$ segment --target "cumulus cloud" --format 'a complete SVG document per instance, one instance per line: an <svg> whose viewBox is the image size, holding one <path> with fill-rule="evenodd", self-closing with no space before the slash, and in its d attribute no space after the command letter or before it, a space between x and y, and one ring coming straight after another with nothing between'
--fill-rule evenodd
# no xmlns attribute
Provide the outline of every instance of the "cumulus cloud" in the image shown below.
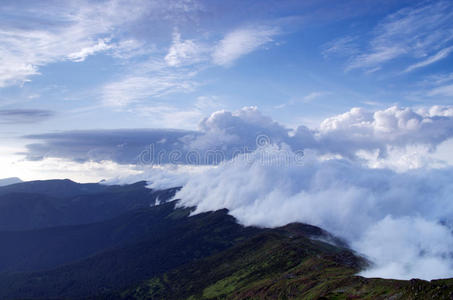
<svg viewBox="0 0 453 300"><path fill-rule="evenodd" d="M318 135L319 145L320 149L324 149L328 152L338 153L349 157L356 156L358 151L378 151L379 157L384 158L388 155L389 150L416 145L425 145L433 148L442 142L453 136L453 119L450 107L444 107L436 106L432 107L428 110L416 110L409 108L400 108L395 106L384 110L372 112L359 108L354 108L343 114L324 120L321 124Z"/></svg>
<svg viewBox="0 0 453 300"><path fill-rule="evenodd" d="M152 164L166 164L170 163L200 165L217 164L226 159L230 159L238 153L253 152L257 147L257 137L263 137L258 143L289 143L290 139L287 129L270 118L262 115L256 107L248 107L235 112L219 111L201 121L199 131L189 131L166 129L143 130L145 129L75 131L25 136L26 138L38 141L27 146L27 155L29 159L41 159L45 157L55 157L83 161L94 161L111 160L123 164L137 163ZM167 108L150 108L150 113L156 113L156 109L168 109ZM194 113L198 116L199 112L193 112L190 116Z"/></svg>
<svg viewBox="0 0 453 300"><path fill-rule="evenodd" d="M365 271L362 275L407 279L415 277L427 279L453 276L452 244L453 238L449 224L453 210L451 199L453 188L450 179L453 174L453 169L410 171L400 174L387 169L371 169L343 160L333 160L321 161L312 155L306 155L303 162L287 148L270 145L259 149L252 154L242 155L204 172L192 175L176 196L183 206L197 206L195 213L225 208L243 224L273 227L297 221L316 225L346 239L354 249L366 256L374 263L372 268Z"/></svg>
<svg viewBox="0 0 453 300"><path fill-rule="evenodd" d="M234 157L238 154L253 152L259 146L265 144L288 145L293 152L309 150L326 157L338 157L360 162L370 167L390 168L402 171L428 165L441 164L430 157L438 145L453 137L453 109L449 107L434 106L429 108L419 109L392 107L384 110L370 111L359 108L354 108L347 112L324 120L318 128L312 129L302 126L293 131L265 116L255 107L246 107L235 112L221 110L202 120L197 131L182 131L165 129L147 130L121 130L68 132L27 136L38 142L28 146L28 158L53 157L82 160L113 160L119 163L137 163L137 157L151 145L153 149L150 161L162 163L201 164L216 164ZM192 120L201 115L201 111L195 110L177 116L181 120ZM150 115L155 115L162 110L167 111L172 108L159 106L149 108ZM158 155L166 157L165 159L155 159ZM169 156L178 158L171 160Z"/></svg>
<svg viewBox="0 0 453 300"><path fill-rule="evenodd" d="M43 121L53 116L55 112L47 110L29 109L2 109L0 112L0 124L15 124L34 123L38 122Z"/></svg>
<svg viewBox="0 0 453 300"><path fill-rule="evenodd" d="M231 158L236 151L243 152L250 152L256 149L257 143L280 143L285 142L289 143L290 138L288 134L289 130L261 113L256 107L246 107L236 112L217 111L200 123L200 130L202 134L191 140L187 141L189 147L198 151L209 150L220 150L225 154L225 158ZM261 141L256 141L260 136L264 139Z"/></svg>

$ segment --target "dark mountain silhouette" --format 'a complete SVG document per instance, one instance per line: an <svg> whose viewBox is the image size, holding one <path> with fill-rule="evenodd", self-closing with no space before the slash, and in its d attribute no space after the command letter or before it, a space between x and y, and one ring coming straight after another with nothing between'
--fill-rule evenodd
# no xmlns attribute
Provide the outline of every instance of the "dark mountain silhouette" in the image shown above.
<svg viewBox="0 0 453 300"><path fill-rule="evenodd" d="M139 182L131 185L113 186L98 184L80 184L67 180L51 180L49 181L40 181L26 182L3 187L0 187L0 231L13 230L26 230L39 229L59 226L83 224L98 222L116 217L125 212L154 205L157 199L163 202L173 197L177 189L173 189L154 191L146 188L146 182Z"/></svg>

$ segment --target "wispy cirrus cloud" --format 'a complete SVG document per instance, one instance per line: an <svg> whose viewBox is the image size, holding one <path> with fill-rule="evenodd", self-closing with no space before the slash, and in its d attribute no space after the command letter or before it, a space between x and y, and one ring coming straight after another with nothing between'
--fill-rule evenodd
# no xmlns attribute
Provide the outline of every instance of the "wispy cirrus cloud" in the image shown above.
<svg viewBox="0 0 453 300"><path fill-rule="evenodd" d="M11 85L21 84L29 80L31 76L40 74L39 69L48 64L63 61L81 62L88 56L107 51L119 58L128 45L123 42L123 32L128 30L130 25L145 17L149 20L175 18L187 12L197 9L195 2L174 0L165 3L155 0L151 1L135 0L113 0L111 1L68 1L62 2L57 5L52 1L42 1L27 5L26 9L16 10L7 5L0 9L0 14L3 18L0 34L0 88ZM132 41L129 37L126 41Z"/></svg>
<svg viewBox="0 0 453 300"><path fill-rule="evenodd" d="M434 88L430 91L429 91L428 95L433 96L438 96L453 97L453 83L445 85L444 85Z"/></svg>
<svg viewBox="0 0 453 300"><path fill-rule="evenodd" d="M334 41L329 42L323 46L322 55L326 58L333 55L344 56L350 56L356 54L358 51L357 37L351 36L346 36L334 40Z"/></svg>
<svg viewBox="0 0 453 300"><path fill-rule="evenodd" d="M377 70L387 63L396 59L404 57L416 61L404 70L407 72L430 65L447 57L452 52L453 30L453 25L450 21L453 17L453 5L447 1L439 1L434 3L425 3L401 9L383 19L372 31L371 39L361 46L354 42L355 38L347 37L341 38L327 45L324 51L324 55L340 54L349 57L346 70L361 69L368 71Z"/></svg>
<svg viewBox="0 0 453 300"><path fill-rule="evenodd" d="M303 101L307 103L323 97L326 96L331 95L332 93L328 91L315 91L308 94L309 95L304 96Z"/></svg>
<svg viewBox="0 0 453 300"><path fill-rule="evenodd" d="M212 55L212 59L214 63L223 66L230 66L234 61L268 43L273 42L273 37L279 33L278 29L267 27L251 27L249 28L243 28L235 30L227 34L217 45Z"/></svg>
<svg viewBox="0 0 453 300"><path fill-rule="evenodd" d="M233 62L243 56L248 54L273 41L272 37L280 33L277 27L270 27L256 26L236 29L228 33L220 40L205 40L183 39L178 29L174 29L172 41L165 56L152 56L147 60L138 64L122 77L103 86L101 91L103 103L110 106L125 107L130 104L147 101L151 102L168 94L193 92L202 84L196 77L200 71L220 65L226 67L230 66Z"/></svg>
<svg viewBox="0 0 453 300"><path fill-rule="evenodd" d="M124 107L133 103L143 102L147 100L154 99L173 93L181 92L183 93L193 91L198 83L190 79L191 75L180 74L166 70L163 70L158 73L150 75L142 74L127 76L122 79L107 84L102 88L101 95L104 104L109 106L120 107Z"/></svg>
<svg viewBox="0 0 453 300"><path fill-rule="evenodd" d="M414 64L408 67L405 71L405 72L409 72L415 70L415 69L424 67L434 63L448 57L453 50L453 46L452 46L444 48L435 54L420 62Z"/></svg>
<svg viewBox="0 0 453 300"><path fill-rule="evenodd" d="M208 48L196 41L188 39L184 40L181 39L181 35L176 29L173 34L173 38L172 43L167 54L164 59L166 63L170 66L177 67L183 65L191 65L202 61L206 59L205 55L208 50Z"/></svg>
<svg viewBox="0 0 453 300"><path fill-rule="evenodd" d="M415 91L415 95L419 97L424 97L422 98L431 97L439 100L446 99L449 104L450 99L453 95L453 73L437 73L439 74L434 74L426 76L424 80L418 83L418 90Z"/></svg>

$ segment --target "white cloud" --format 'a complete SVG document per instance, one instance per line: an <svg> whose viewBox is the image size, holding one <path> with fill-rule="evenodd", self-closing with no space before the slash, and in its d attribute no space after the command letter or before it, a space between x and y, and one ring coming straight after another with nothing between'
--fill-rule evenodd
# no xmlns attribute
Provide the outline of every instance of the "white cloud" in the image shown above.
<svg viewBox="0 0 453 300"><path fill-rule="evenodd" d="M199 126L202 134L193 139L187 141L189 148L200 151L209 150L221 150L224 154L226 158L230 158L235 151L247 152L252 151L257 147L257 136L263 136L276 143L289 142L288 129L279 124L268 117L263 115L256 107L245 107L235 112L231 112L223 110L212 113L209 117L204 119Z"/></svg>
<svg viewBox="0 0 453 300"><path fill-rule="evenodd" d="M380 69L375 67L380 64L393 59L399 56L407 53L407 50L401 47L397 47L393 46L386 47L382 46L383 47L378 47L374 49L372 53L362 54L354 58L352 62L348 66L345 70L349 70L357 68L366 68L371 67L371 73L376 71Z"/></svg>
<svg viewBox="0 0 453 300"><path fill-rule="evenodd" d="M199 84L194 78L197 73L197 70L189 70L185 68L175 68L167 65L164 59L149 58L147 61L132 65L130 69L121 77L116 80L106 84L101 89L100 96L104 105L118 107L125 107L134 103L144 103L153 104L152 100L174 93L188 93L194 91Z"/></svg>
<svg viewBox="0 0 453 300"><path fill-rule="evenodd" d="M429 221L418 216L395 218L387 216L366 230L362 239L354 243L354 248L363 253L366 253L369 259L376 264L374 267L368 270L361 272L361 275L368 277L399 278L409 279L416 277L428 279L451 277L451 250L453 246L453 236L449 228L434 221Z"/></svg>
<svg viewBox="0 0 453 300"><path fill-rule="evenodd" d="M438 96L453 97L453 84L446 84L448 85L443 85L432 89L428 94L430 96Z"/></svg>
<svg viewBox="0 0 453 300"><path fill-rule="evenodd" d="M83 48L81 50L77 52L71 53L68 55L68 59L73 61L76 62L81 62L85 60L87 56L89 56L95 54L95 53L104 51L112 48L112 45L107 44L109 40L103 39L105 40L99 40L97 44Z"/></svg>
<svg viewBox="0 0 453 300"><path fill-rule="evenodd" d="M154 104L146 106L141 106L136 109L136 113L143 115L152 119L154 123L158 126L165 128L177 128L196 129L196 125L198 120L202 118L203 114L201 110L197 108L187 108L183 109L168 105L152 103Z"/></svg>
<svg viewBox="0 0 453 300"><path fill-rule="evenodd" d="M108 51L117 57L126 57L118 54L123 53L126 45L122 33L128 30L129 26L135 22L145 17L149 20L177 18L181 15L196 9L196 5L189 1L182 1L177 0L164 3L156 0L151 1L137 0L114 0L110 1L67 1L57 4L44 1L30 3L28 7L19 11L10 11L6 10L2 13L10 13L14 17L4 19L19 20L11 23L6 22L0 31L0 87L24 83L33 75L38 75L40 67L52 63L67 60L78 62L83 61L87 56L102 52ZM120 50L114 50L117 46ZM20 15L19 19L16 15Z"/></svg>
<svg viewBox="0 0 453 300"><path fill-rule="evenodd" d="M272 41L272 37L279 32L275 29L264 27L238 29L230 33L215 46L209 46L209 43L203 43L188 39L183 41L178 30L174 30L172 44L164 58L149 58L147 62L136 64L124 77L105 85L100 93L104 104L112 106L123 107L133 103L141 102L173 93L185 93L193 91L201 84L194 79L199 71L207 66L203 64L208 62L212 54L212 63L227 66L240 57L253 51L265 44Z"/></svg>
<svg viewBox="0 0 453 300"><path fill-rule="evenodd" d="M453 7L451 3L447 1L439 1L435 3L429 3L423 6L414 6L402 9L386 17L381 23L377 25L373 32L373 38L371 39L367 48L358 53L353 53L346 69L349 70L358 68L370 70L380 66L385 63L400 57L405 56L414 59L426 58L420 62L412 64L406 71L410 71L416 68L423 67L435 62L446 57L451 51L451 42L453 38L453 26L451 22L453 15Z"/></svg>
<svg viewBox="0 0 453 300"><path fill-rule="evenodd" d="M173 151L178 151L183 154L177 163L196 164L215 164L223 160L232 158L239 153L248 153L254 151L259 145L271 143L282 146L287 145L294 151L309 150L325 158L341 158L360 163L365 166L373 168L386 168L402 172L423 167L437 168L448 166L448 162L436 155L437 147L453 137L453 107L435 106L417 109L392 107L384 110L370 111L359 108L352 109L348 112L324 120L318 128L311 129L300 125L295 131L285 127L264 115L255 107L249 107L233 112L223 110L215 112L200 122L198 131L179 132L177 142L163 144L158 147L167 153ZM71 132L55 135L49 134L35 135L29 138L42 141L28 146L28 156L32 158L47 155L70 159L76 157L80 159L112 159L121 163L131 162L148 145L157 143L163 136L174 134L165 130L156 130L152 132L140 130L104 132L89 131L78 134ZM183 109L160 102L153 101L148 104L137 104L132 108L135 113L147 116L156 124L166 128L183 126L193 128L197 120L207 112L197 107ZM201 158L192 162L183 155L194 150ZM219 152L221 158L207 159L206 153ZM115 139L104 140L99 138L104 134L114 135ZM147 88L145 94L133 94L134 98L149 96ZM69 148L65 142L70 137L73 143ZM86 139L97 139L96 143L85 143ZM118 148L124 139L128 141L124 147ZM103 150L92 152L92 148L98 148ZM132 91L141 89L129 87Z"/></svg>
<svg viewBox="0 0 453 300"><path fill-rule="evenodd" d="M311 92L311 93L307 95L303 98L304 102L310 102L322 97L332 94L330 92L322 91L314 91L316 92Z"/></svg>
<svg viewBox="0 0 453 300"><path fill-rule="evenodd" d="M211 166L176 165L167 165L163 166L156 166L140 168L135 168L141 171L140 173L132 175L124 174L108 179L105 184L130 184L147 179L149 188L156 189L165 189L177 187L180 187L186 184L190 177L215 167Z"/></svg>
<svg viewBox="0 0 453 300"><path fill-rule="evenodd" d="M197 108L201 111L208 111L209 114L213 112L221 109L222 105L218 97L216 96L198 96L195 105L196 109Z"/></svg>
<svg viewBox="0 0 453 300"><path fill-rule="evenodd" d="M429 97L437 101L441 100L446 100L445 103L449 103L449 99L453 96L453 73L438 73L436 74L426 75L421 81L417 83L418 89L413 92L413 94L416 98L414 99L425 99Z"/></svg>
<svg viewBox="0 0 453 300"><path fill-rule="evenodd" d="M359 108L354 108L346 113L326 119L321 124L317 137L320 144L319 149L341 154L347 157L356 156L358 151L377 151L379 159L387 157L390 150L401 149L415 145L423 145L433 150L437 145L451 137L453 133L453 118L449 113L451 107L434 106L427 110L415 110L408 108L399 108L395 106L384 110L372 112ZM427 155L427 152L420 152L420 155Z"/></svg>
<svg viewBox="0 0 453 300"><path fill-rule="evenodd" d="M44 155L44 160L24 162L28 169L40 167L72 177L82 174L96 178L101 171L110 174L132 174L114 180L126 182L148 179L152 187L169 187L173 185L184 185L176 197L182 199L181 205L197 206L197 212L226 208L244 225L278 226L297 221L316 225L346 239L354 249L367 256L375 264L362 275L410 279L414 277L429 279L453 276L452 245L453 204L451 200L453 168L447 164L437 169L437 157L429 157L436 146L448 144L453 134L453 107L434 106L415 109L393 107L378 111L367 111L358 108L325 120L318 129L299 128L294 135L289 135L288 129L260 113L256 107L247 107L235 112L219 111L202 121L198 132L190 132L163 130L78 132L51 134L40 137L48 144L38 143L29 146L29 157ZM184 157L175 162L188 166L169 165L170 160L164 160L160 166L130 166L132 159L141 158L142 147L151 144L164 154L175 153ZM192 165L184 155L193 151L203 156L208 149L217 149L226 154L219 165L203 167ZM171 107L162 106L149 109L150 115L173 113ZM67 161L72 157L87 161L82 164ZM63 169L75 170L73 176ZM107 159L124 164L107 163ZM13 176L17 175L12 172L4 175ZM238 148L243 151L233 155Z"/></svg>
<svg viewBox="0 0 453 300"><path fill-rule="evenodd" d="M206 51L206 49L192 40L181 40L181 34L176 30L173 34L173 41L168 53L165 57L165 60L169 66L175 66L188 65L196 63L201 61L202 59L201 55Z"/></svg>
<svg viewBox="0 0 453 300"><path fill-rule="evenodd" d="M442 225L439 221L452 222L453 207L450 197L453 187L451 183L452 169L438 170L423 170L401 174L386 170L364 168L357 164L339 160L320 161L309 154L301 161L285 147L268 146L259 149L252 154L242 155L231 161L227 161L216 167L191 176L180 192L176 196L183 206L197 206L196 213L225 208L243 224L275 227L298 221L319 226L347 240L354 248L370 258L375 265L362 274L367 275L406 279L416 277L427 279L453 276L453 266L452 253L453 237L449 225Z"/></svg>
<svg viewBox="0 0 453 300"><path fill-rule="evenodd" d="M11 177L18 177L24 180L67 179L68 178L80 182L97 182L101 180L116 177L120 174L124 176L131 176L135 174L140 174L142 170L137 170L134 165L119 164L109 160L95 162L93 161L87 161L82 163L74 161L68 158L49 157L42 160L36 161L24 160L21 154L24 150L22 147L14 147L14 148L2 146L0 149L0 163L2 167L0 171L0 178Z"/></svg>
<svg viewBox="0 0 453 300"><path fill-rule="evenodd" d="M135 39L125 39L113 44L111 48L110 47L110 52L114 57L126 60L137 56L141 56L148 55L156 51L155 46L153 45L146 44L146 42Z"/></svg>
<svg viewBox="0 0 453 300"><path fill-rule="evenodd" d="M238 29L227 34L217 45L212 55L213 62L218 65L227 66L231 65L234 61L247 54L268 43L273 41L273 37L279 33L278 29L265 27L252 27L248 28L244 28Z"/></svg>
<svg viewBox="0 0 453 300"><path fill-rule="evenodd" d="M345 36L347 37L342 37L330 42L323 46L324 49L323 49L322 53L325 58L327 58L332 55L346 56L350 56L358 52L358 46L356 42L357 38L355 37L349 36Z"/></svg>
<svg viewBox="0 0 453 300"><path fill-rule="evenodd" d="M429 57L425 60L410 66L405 70L405 72L409 72L415 70L415 69L424 67L434 63L447 57L453 50L453 46L449 46L451 47L444 48L434 55Z"/></svg>

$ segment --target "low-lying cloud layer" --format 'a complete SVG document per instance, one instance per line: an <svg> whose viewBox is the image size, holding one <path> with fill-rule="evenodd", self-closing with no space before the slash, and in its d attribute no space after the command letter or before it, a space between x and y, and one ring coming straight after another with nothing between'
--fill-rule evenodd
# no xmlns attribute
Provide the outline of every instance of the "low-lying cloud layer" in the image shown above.
<svg viewBox="0 0 453 300"><path fill-rule="evenodd" d="M357 108L325 120L314 130L304 126L291 130L263 115L253 106L235 112L219 111L201 121L198 131L154 130L79 131L29 136L41 142L27 146L29 158L55 157L80 161L114 161L121 164L139 163L143 173L120 179L115 182L147 179L154 188L184 186L177 195L182 206L196 206L198 212L227 208L242 224L274 227L297 221L319 226L347 240L353 249L369 258L375 264L361 275L407 279L415 277L427 279L453 277L453 203L451 198L453 194L453 167L434 158L433 154L439 145L453 137L453 107L433 107L415 109L394 107L373 112Z"/></svg>
<svg viewBox="0 0 453 300"><path fill-rule="evenodd" d="M429 279L453 276L453 238L450 225L453 220L452 183L453 169L415 170L399 173L386 169L371 169L343 160L332 160L322 161L308 154L303 162L288 149L268 145L251 154L239 156L214 168L188 176L182 189L176 196L183 206L197 206L196 213L225 208L243 224L272 227L298 221L319 226L347 240L353 249L369 258L376 265L362 273L367 276L408 279L415 277ZM150 181L159 183L159 179L153 176Z"/></svg>

